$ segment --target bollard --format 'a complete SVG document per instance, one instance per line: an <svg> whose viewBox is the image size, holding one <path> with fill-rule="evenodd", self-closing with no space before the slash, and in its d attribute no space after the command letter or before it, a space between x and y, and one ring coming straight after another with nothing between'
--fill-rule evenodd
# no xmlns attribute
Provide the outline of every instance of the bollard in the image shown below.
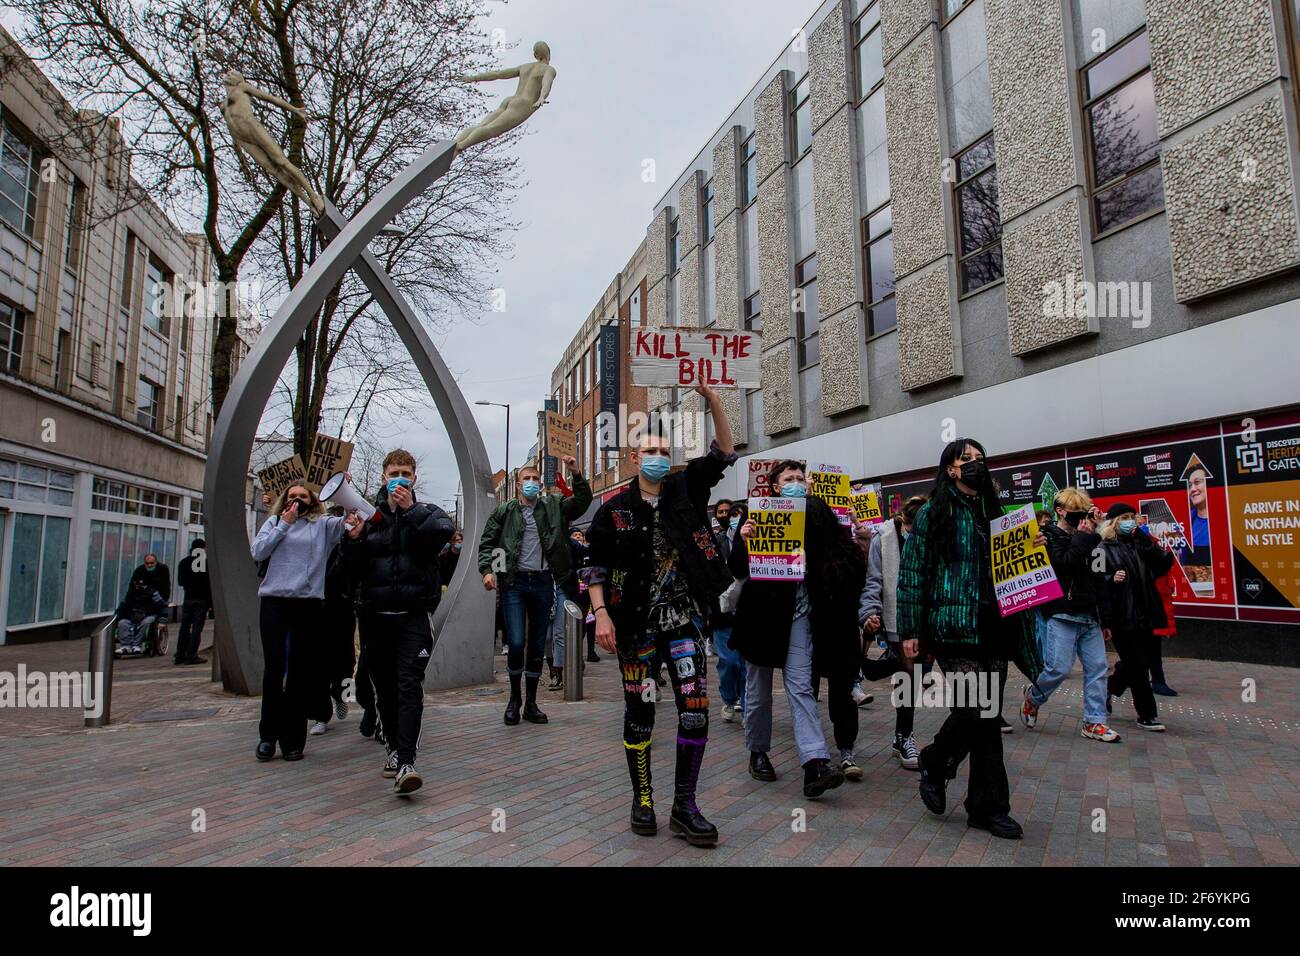
<svg viewBox="0 0 1300 956"><path fill-rule="evenodd" d="M564 701L578 701L583 699L583 657L585 616L580 606L570 600L565 600L563 606L566 617L565 622L565 642Z"/></svg>
<svg viewBox="0 0 1300 956"><path fill-rule="evenodd" d="M113 629L118 619L115 614L104 627L94 633L91 638L88 670L91 675L102 674L102 685L103 705L99 716L85 716L84 727L100 727L110 723L110 714L114 653Z"/></svg>

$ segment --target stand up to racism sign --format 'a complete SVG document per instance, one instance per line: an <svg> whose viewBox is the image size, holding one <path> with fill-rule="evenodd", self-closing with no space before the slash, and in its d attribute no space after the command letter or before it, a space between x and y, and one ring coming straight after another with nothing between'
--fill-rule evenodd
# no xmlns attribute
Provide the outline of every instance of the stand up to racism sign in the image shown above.
<svg viewBox="0 0 1300 956"><path fill-rule="evenodd" d="M992 575L1000 611L1003 617L1061 598L1062 592L1044 546L1033 543L1039 531L1034 505L1027 505L993 520L991 526Z"/></svg>

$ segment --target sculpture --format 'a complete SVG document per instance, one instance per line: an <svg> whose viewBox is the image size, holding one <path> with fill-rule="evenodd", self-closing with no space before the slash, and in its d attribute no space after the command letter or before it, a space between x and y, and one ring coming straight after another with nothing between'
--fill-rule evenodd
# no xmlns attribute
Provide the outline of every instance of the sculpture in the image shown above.
<svg viewBox="0 0 1300 956"><path fill-rule="evenodd" d="M557 71L550 65L551 52L547 43L539 40L534 46L535 62L460 78L464 82L480 82L519 77L519 83L515 93L508 97L494 110L476 124L463 131L456 139L456 151L460 152L471 146L507 132L521 125L546 103Z"/></svg>
<svg viewBox="0 0 1300 956"><path fill-rule="evenodd" d="M256 98L300 115L305 120L309 119L307 112L274 95L248 84L241 72L231 69L222 77L227 90L227 97L221 108L231 133L236 152L245 151L268 175L306 203L319 218L325 207L321 196L312 189L305 175L287 159L274 139L257 118L252 109L251 99Z"/></svg>

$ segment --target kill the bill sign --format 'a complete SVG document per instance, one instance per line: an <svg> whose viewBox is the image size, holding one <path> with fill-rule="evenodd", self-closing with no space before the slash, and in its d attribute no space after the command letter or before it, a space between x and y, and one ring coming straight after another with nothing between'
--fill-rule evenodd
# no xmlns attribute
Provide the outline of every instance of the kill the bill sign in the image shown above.
<svg viewBox="0 0 1300 956"><path fill-rule="evenodd" d="M1053 570L1045 547L1033 543L1040 530L1033 505L1026 505L1000 516L991 523L992 574L1000 612L1004 616L1029 609L1062 597L1062 591Z"/></svg>

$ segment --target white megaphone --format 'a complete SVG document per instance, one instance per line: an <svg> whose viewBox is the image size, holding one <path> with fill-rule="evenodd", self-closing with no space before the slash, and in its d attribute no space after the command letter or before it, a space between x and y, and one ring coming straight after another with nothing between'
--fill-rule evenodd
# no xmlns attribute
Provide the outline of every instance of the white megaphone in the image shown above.
<svg viewBox="0 0 1300 956"><path fill-rule="evenodd" d="M364 521L371 521L378 513L376 507L362 496L347 478L345 473L340 472L330 477L322 488L319 498L332 505L342 506L346 510L355 510Z"/></svg>

